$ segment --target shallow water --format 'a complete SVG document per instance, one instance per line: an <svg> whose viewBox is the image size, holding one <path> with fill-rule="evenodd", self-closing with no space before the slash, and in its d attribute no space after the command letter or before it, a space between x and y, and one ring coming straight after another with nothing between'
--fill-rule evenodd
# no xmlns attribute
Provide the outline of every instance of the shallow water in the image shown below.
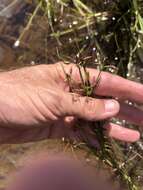
<svg viewBox="0 0 143 190"><path fill-rule="evenodd" d="M0 17L6 18L9 19L13 17L17 12L18 14L18 12L21 8L22 7L25 5L25 1L21 0L13 0L15 1L9 0L4 0L6 1L1 0L0 3L1 3L0 8Z"/></svg>
<svg viewBox="0 0 143 190"><path fill-rule="evenodd" d="M30 12L32 9L31 1L17 0L0 0L0 70L5 70L19 67L24 65L25 64L20 65L18 62L19 56L23 55L24 49L20 49L23 47L15 48L14 49L14 44L20 35L23 28L24 28L24 24L26 21L26 14L30 13Z"/></svg>
<svg viewBox="0 0 143 190"><path fill-rule="evenodd" d="M23 32L28 20L29 15L32 13L35 7L31 0L0 0L0 71L9 70L26 66L44 63L53 63L57 61L56 50L57 43L46 36L50 26L47 25L47 20L39 14L33 22L29 29L22 37L19 44L15 47L16 42L19 42L19 38ZM19 165L17 161L24 157L23 156L32 154L33 152L37 152L43 150L49 151L53 150L56 152L62 152L66 149L62 142L47 141L43 143L44 142L22 145L8 145L0 146L0 187L4 187L7 180L7 177L11 171L16 171ZM76 48L69 48L65 47L64 50L69 56ZM85 151L82 155L89 160L89 156ZM106 44L104 48L111 49L110 44ZM69 148L71 153L73 154L71 148ZM91 158L93 162L96 158ZM140 68L138 70L140 73ZM68 43L63 44L67 45ZM141 75L141 73L138 74ZM136 78L136 76L133 77ZM75 157L75 155L72 156Z"/></svg>

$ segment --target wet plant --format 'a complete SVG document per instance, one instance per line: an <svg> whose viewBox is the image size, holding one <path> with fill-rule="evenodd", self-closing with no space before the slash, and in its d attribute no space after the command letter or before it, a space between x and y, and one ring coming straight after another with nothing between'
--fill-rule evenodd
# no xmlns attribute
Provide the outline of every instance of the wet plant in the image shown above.
<svg viewBox="0 0 143 190"><path fill-rule="evenodd" d="M73 62L77 65L80 75L82 83L81 88L82 94L85 96L93 96L93 89L96 90L100 81L101 71L107 71L121 76L127 78L135 79L132 72L132 68L138 63L139 52L143 52L143 18L142 16L143 4L142 0L103 0L105 1L97 0L48 0L37 0L35 3L35 9L28 19L25 28L19 37L18 42L23 40L25 33L35 24L40 27L36 22L40 16L46 21L45 43L46 45L42 56L42 60L49 64L48 59L50 55L47 45L49 43L53 43L54 56L57 60L61 60L65 63ZM138 190L143 182L142 170L141 166L143 162L143 157L142 141L132 145L117 142L113 140L110 140L105 136L103 126L105 122L89 122L89 125L95 134L100 147L98 148L93 147L86 142L87 146L92 154L95 154L102 163L107 165L126 188L132 190ZM99 70L99 74L96 81L96 85L92 86L89 81L90 81L89 74L86 67L92 67ZM67 77L70 86L70 76ZM135 126L127 125L131 127ZM71 86L71 91L73 90Z"/></svg>

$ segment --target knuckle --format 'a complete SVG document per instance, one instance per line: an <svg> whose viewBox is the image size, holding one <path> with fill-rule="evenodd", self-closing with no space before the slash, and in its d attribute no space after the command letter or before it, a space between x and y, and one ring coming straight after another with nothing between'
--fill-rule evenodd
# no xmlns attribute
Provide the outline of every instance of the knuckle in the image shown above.
<svg viewBox="0 0 143 190"><path fill-rule="evenodd" d="M53 65L57 66L55 67L59 69L60 67L61 69L61 64L65 66L65 64L61 61L58 62Z"/></svg>
<svg viewBox="0 0 143 190"><path fill-rule="evenodd" d="M90 117L95 117L97 115L98 111L98 110L101 106L101 101L92 99L93 98L85 98L83 105L83 109L85 113L86 114Z"/></svg>

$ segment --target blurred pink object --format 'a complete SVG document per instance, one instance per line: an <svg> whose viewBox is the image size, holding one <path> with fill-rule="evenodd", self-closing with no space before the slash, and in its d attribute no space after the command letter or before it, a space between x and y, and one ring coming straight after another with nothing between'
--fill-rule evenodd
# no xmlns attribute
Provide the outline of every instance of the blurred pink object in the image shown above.
<svg viewBox="0 0 143 190"><path fill-rule="evenodd" d="M16 178L13 183L9 184L9 186L7 190L96 190L94 189L100 190L104 190L103 186L103 184L101 188L101 183L100 179L96 178L95 177L91 171L85 167L79 162L66 157L61 156L57 157L52 157L48 158L44 156L42 156L36 161L32 159L29 164L19 172L16 174ZM108 189L106 185L105 184L106 190Z"/></svg>

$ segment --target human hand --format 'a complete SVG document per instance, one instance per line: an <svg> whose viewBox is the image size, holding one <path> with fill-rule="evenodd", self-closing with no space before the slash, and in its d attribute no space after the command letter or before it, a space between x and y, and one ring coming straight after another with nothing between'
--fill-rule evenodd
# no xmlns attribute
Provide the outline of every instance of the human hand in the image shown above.
<svg viewBox="0 0 143 190"><path fill-rule="evenodd" d="M82 83L78 68L74 64L66 65L62 63L58 63L53 65L42 65L31 67L21 69L3 73L0 76L0 143L11 143L32 141L49 138L56 138L65 137L74 139L86 136L89 140L94 141L94 137L87 125L81 132L80 129L74 130L73 124L75 124L77 118L78 118L88 121L94 121L106 119L113 117L118 117L133 123L141 125L143 124L143 115L142 111L134 107L121 102L125 100L130 100L137 103L143 103L143 85L121 78L121 77L112 75L108 73L102 72L99 86L94 91L95 95L107 97L104 99L94 98L87 97L80 95L81 83ZM109 136L124 141L133 142L139 139L139 132L128 129L112 123L109 123L104 126ZM90 82L92 86L96 85L96 80L100 71L93 69L88 69L90 77ZM70 77L72 86L76 93L71 93L69 85L66 75ZM115 100L114 98L118 98L119 101ZM113 97L112 99L108 97Z"/></svg>

